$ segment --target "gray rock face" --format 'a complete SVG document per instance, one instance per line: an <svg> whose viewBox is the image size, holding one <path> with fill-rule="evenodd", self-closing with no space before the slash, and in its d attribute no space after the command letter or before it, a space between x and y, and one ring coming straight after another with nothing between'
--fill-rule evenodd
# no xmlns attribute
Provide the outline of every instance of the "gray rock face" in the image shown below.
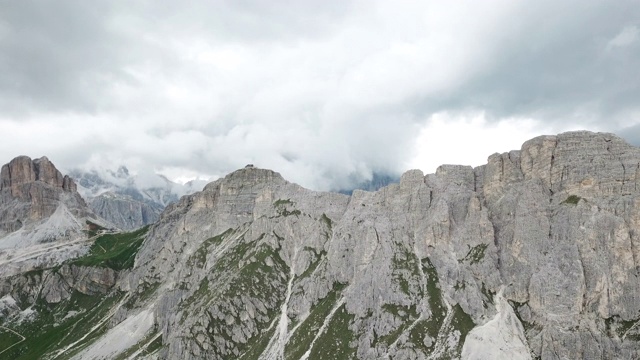
<svg viewBox="0 0 640 360"><path fill-rule="evenodd" d="M75 183L67 176L63 176L47 158L43 157L32 161L29 157L23 156L19 156L11 161L10 163L3 166L0 175L1 182L0 189L7 188L11 188L13 196L24 196L24 192L20 191L22 185L29 184L36 181L39 181L57 188L62 188L67 191L76 191Z"/></svg>
<svg viewBox="0 0 640 360"><path fill-rule="evenodd" d="M97 214L101 217L108 220L120 228L126 230L133 230L157 221L164 207L155 203L136 200L129 196L109 192L100 195L89 200L89 207Z"/></svg>
<svg viewBox="0 0 640 360"><path fill-rule="evenodd" d="M86 205L77 192L77 188L73 180L67 176L63 176L46 157L33 160L25 156L20 156L3 166L0 172L0 236L17 230L30 222L36 222L48 218L55 213L61 202L65 203L70 212L79 217L89 216Z"/></svg>
<svg viewBox="0 0 640 360"><path fill-rule="evenodd" d="M50 304L55 304L70 298L74 291L87 295L105 295L116 284L117 272L109 268L102 268L68 265L62 265L59 269L34 271L6 278L0 281L0 293L4 296L8 295L15 299L20 299L25 304L34 304L38 298Z"/></svg>
<svg viewBox="0 0 640 360"><path fill-rule="evenodd" d="M639 286L637 255L638 180L637 175L640 152L613 135L577 132L554 136L540 137L525 143L520 152L492 156L484 169L484 196L497 232L496 240L500 253L500 271L507 297L518 304L532 329L527 333L533 353L546 358L585 358L638 358L634 326L640 317Z"/></svg>
<svg viewBox="0 0 640 360"><path fill-rule="evenodd" d="M89 209L77 190L76 184L70 177L62 175L46 157L33 160L25 156L20 156L3 166L0 175L0 279L6 277L44 267L56 266L65 260L82 254L87 251L89 245L85 231L88 227L88 221L106 227L113 227L100 219Z"/></svg>
<svg viewBox="0 0 640 360"><path fill-rule="evenodd" d="M640 194L637 190L640 150L609 134L573 132L554 136L542 136L526 142L519 151L491 155L486 165L476 167L445 165L429 176L415 169L405 173L399 182L374 192L356 191L351 196L310 191L289 182L273 171L250 167L237 171L168 206L150 230L136 257L134 269L118 275L115 287L126 296L127 306L113 307L110 331L78 355L79 359L119 354L130 347L106 344L124 331L140 335L135 342L159 336L163 342L153 356L163 359L527 359L640 359L640 294L639 263ZM52 284L45 293L51 302L64 297L64 286ZM102 274L82 287L90 290L98 283L110 283L112 277ZM146 325L129 331L135 322Z"/></svg>
<svg viewBox="0 0 640 360"><path fill-rule="evenodd" d="M442 165L435 174L424 176L420 171L405 172L399 184L393 184L374 193L355 191L351 197L307 191L268 170L242 169L167 208L136 258L136 266L124 288L141 289L155 283L163 289L157 300L157 321L163 330L164 358L363 358L395 358L420 359L490 354L496 358L635 358L640 356L636 324L640 317L640 285L638 277L638 207L637 176L640 151L612 135L578 132L536 138L524 144L520 151L491 155L487 165L476 168ZM482 337L496 332L513 334L514 347L479 348ZM473 340L465 347L465 339L473 328Z"/></svg>

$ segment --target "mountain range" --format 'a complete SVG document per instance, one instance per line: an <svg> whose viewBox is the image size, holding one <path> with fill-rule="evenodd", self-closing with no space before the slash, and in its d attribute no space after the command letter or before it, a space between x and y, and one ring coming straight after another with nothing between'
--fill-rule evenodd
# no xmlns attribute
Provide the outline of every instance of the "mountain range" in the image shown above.
<svg viewBox="0 0 640 360"><path fill-rule="evenodd" d="M154 223L130 232L119 232L85 203L71 178L62 176L47 159L16 158L2 168L0 219L0 358L21 359L581 359L640 359L640 190L640 150L615 135L582 131L532 138L518 150L491 155L483 166L441 165L434 175L410 169L396 182L375 191L354 190L351 195L312 191L284 179L279 173L249 165L167 205ZM121 216L129 216L123 206Z"/></svg>
<svg viewBox="0 0 640 360"><path fill-rule="evenodd" d="M206 180L197 179L181 184L172 181L162 175L154 174L146 177L143 183L135 176L130 174L126 166L122 166L115 170L93 170L85 171L77 169L72 170L69 175L77 184L77 190L94 213L122 230L134 230L157 221L161 213L169 204L174 202L184 195L188 195L201 190L207 184ZM373 173L370 180L359 182L349 188L336 191L350 196L355 189L370 191L377 190L392 183L397 183L400 178L380 173Z"/></svg>

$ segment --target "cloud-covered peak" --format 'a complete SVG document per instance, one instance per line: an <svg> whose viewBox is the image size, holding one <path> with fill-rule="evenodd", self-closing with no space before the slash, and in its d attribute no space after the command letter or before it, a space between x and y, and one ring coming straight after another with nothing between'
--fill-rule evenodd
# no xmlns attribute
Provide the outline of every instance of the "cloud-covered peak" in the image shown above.
<svg viewBox="0 0 640 360"><path fill-rule="evenodd" d="M0 144L0 153L7 161L19 153L46 154L65 168L114 168L124 163L132 173L162 173L171 179L218 178L249 163L281 172L285 178L315 189L342 189L372 178L373 174L398 175L411 166L432 172L432 163L445 163L445 156L469 144L458 142L462 131L477 131L488 139L471 138L492 147L483 157L541 133L580 128L617 132L640 123L640 96L638 23L640 8L633 3L525 1L458 2L336 1L279 3L259 1L198 1L176 4L104 2L96 4L73 0L52 3L6 2L0 5L0 94L0 133L9 134ZM490 129L510 127L527 130L507 139ZM483 119L461 130L457 125L479 118ZM477 163L474 157L462 157L462 163ZM435 139L443 145L434 149Z"/></svg>

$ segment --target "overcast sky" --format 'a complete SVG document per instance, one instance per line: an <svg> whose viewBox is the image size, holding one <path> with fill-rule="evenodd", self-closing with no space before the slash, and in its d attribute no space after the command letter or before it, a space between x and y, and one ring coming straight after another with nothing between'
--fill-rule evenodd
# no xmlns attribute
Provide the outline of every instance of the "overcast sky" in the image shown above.
<svg viewBox="0 0 640 360"><path fill-rule="evenodd" d="M278 171L288 179L314 189L343 188L377 173L397 174L414 167L430 173L441 163L481 165L491 153L519 149L523 141L538 135L580 129L614 132L640 145L640 4L636 1L348 1L344 0L300 1L36 1L0 1L0 162L5 163L21 153L33 157L47 156L62 169L128 166L133 173L155 171L176 179L219 177L248 163Z"/></svg>

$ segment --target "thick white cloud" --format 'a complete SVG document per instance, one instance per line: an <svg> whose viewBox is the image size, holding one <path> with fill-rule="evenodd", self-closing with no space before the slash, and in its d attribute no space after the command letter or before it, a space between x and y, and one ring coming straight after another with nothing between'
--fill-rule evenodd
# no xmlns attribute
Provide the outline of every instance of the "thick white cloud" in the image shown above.
<svg viewBox="0 0 640 360"><path fill-rule="evenodd" d="M436 163L453 162L477 164L493 152L518 148L522 141L541 133L576 128L616 131L640 123L640 89L638 29L639 8L629 3L491 1L487 2L343 1L304 2L224 1L198 1L176 4L149 2L101 2L99 7L80 1L69 0L47 5L26 1L0 4L0 100L0 132L6 135L0 145L0 154L7 162L16 155L47 156L64 168L128 166L133 172L158 171L174 178L217 177L250 163L280 171L286 178L316 189L342 188L371 176L374 172L396 174L413 166L430 172ZM450 150L452 144L459 144L458 151Z"/></svg>

